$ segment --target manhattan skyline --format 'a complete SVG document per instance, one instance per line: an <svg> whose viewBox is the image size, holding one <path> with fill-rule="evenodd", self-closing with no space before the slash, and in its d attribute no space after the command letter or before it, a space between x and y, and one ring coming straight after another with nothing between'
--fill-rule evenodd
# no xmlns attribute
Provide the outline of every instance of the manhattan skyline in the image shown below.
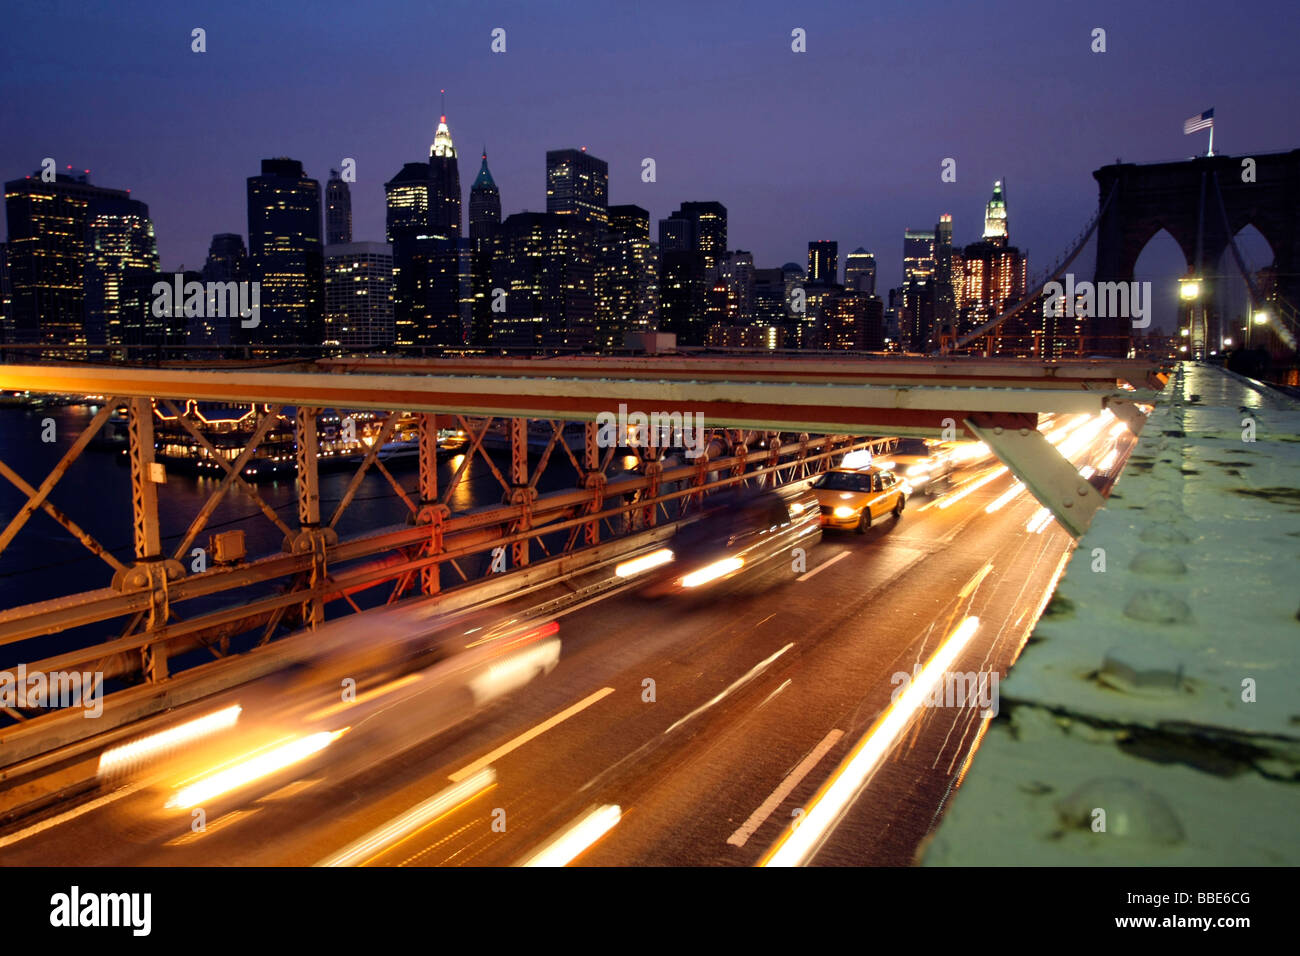
<svg viewBox="0 0 1300 956"><path fill-rule="evenodd" d="M215 232L246 233L244 185L266 156L292 156L321 182L349 156L358 164L352 190L355 240L383 240L383 183L404 163L427 156L445 87L451 134L467 162L486 146L505 215L545 208L544 152L583 146L610 166L610 204L640 204L655 223L684 201L717 200L728 208L730 247L749 250L760 267L805 261L807 242L824 238L876 253L882 291L901 281L902 233L952 213L956 243L976 241L992 181L1006 181L1013 241L1028 253L1031 274L1057 257L1097 207L1091 170L1119 158L1145 162L1204 153L1203 135L1182 136L1182 117L1215 106L1219 152L1234 154L1287 148L1295 131L1272 118L1300 113L1296 83L1245 81L1223 53L1235 44L1267 61L1260 30L1228 22L1210 38L1191 15L1174 22L1154 11L1104 3L1078 14L1011 3L980 12L933 3L891 12L844 7L799 12L780 4L757 4L727 21L696 16L692 8L671 3L640 11L575 4L548 11L451 5L444 15L414 3L325 11L311 21L241 3L219 10L182 4L135 31L106 14L13 11L3 89L13 117L0 151L6 179L31 174L45 156L149 203L164 269L200 267ZM1164 235L1154 239L1138 266L1141 278L1160 278L1179 269L1176 245ZM1267 245L1250 234L1242 242L1255 265L1266 265ZM415 52L425 36L436 36L437 65ZM1090 52L1090 30L1107 30L1107 52ZM190 51L190 30L205 29L207 53ZM956 158L956 183L940 182L940 163ZM807 53L792 52L790 30L806 30ZM492 29L506 29L506 52L491 52ZM656 182L640 180L645 157L655 159ZM1127 87L1149 91L1135 103ZM132 61L129 49L152 54Z"/></svg>

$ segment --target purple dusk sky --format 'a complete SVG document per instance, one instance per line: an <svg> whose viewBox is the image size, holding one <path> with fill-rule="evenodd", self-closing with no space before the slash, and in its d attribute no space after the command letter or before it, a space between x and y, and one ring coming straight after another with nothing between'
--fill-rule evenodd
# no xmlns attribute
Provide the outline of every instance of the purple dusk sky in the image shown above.
<svg viewBox="0 0 1300 956"><path fill-rule="evenodd" d="M1300 97L1292 3L1266 1L1240 8L1205 2L981 3L607 2L364 2L299 4L233 1L220 3L116 4L49 2L7 5L4 15L0 172L6 180L32 173L46 155L149 203L165 268L200 267L213 232L247 232L245 182L265 156L297 157L321 183L345 156L356 158L358 181L352 185L355 239L383 239L383 183L408 161L427 158L444 86L466 197L485 144L506 213L544 209L544 151L583 145L610 165L610 202L644 205L657 221L684 200L719 200L729 209L729 245L751 250L759 267L804 260L809 239L838 239L841 256L861 245L878 255L881 292L900 281L903 228L930 228L941 213L952 213L957 244L977 240L993 179L1006 179L1012 242L1029 251L1031 276L1063 251L1097 206L1092 170L1108 162L1181 159L1206 150L1206 133L1183 136L1182 120L1213 106L1216 150L1234 155L1295 148ZM1139 262L1139 276L1168 284L1182 270L1173 240L1161 235ZM1244 242L1252 267L1268 264L1268 247L1257 235ZM206 29L207 53L191 53L190 30ZM642 158L656 159L657 183L640 181ZM939 181L944 157L957 160L957 182ZM507 31L506 53L490 52L492 29ZM806 30L807 53L791 52L791 30ZM1095 27L1106 30L1106 53L1090 51ZM1090 275L1091 254L1075 270Z"/></svg>

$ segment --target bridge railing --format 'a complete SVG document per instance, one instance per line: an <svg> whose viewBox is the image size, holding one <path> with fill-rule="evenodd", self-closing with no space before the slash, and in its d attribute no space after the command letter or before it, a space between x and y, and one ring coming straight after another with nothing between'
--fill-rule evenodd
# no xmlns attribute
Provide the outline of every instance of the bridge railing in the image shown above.
<svg viewBox="0 0 1300 956"><path fill-rule="evenodd" d="M163 413L184 426L197 444L214 453L191 408L137 398L119 404L110 397L50 474L36 487L0 460L0 471L28 497L0 535L0 556L36 510L43 510L112 569L104 587L0 611L0 658L22 658L29 673L91 669L121 684L166 682L181 655L205 648L217 660L339 614L361 611L356 596L368 590L385 604L410 595L465 588L543 560L573 554L693 515L705 494L739 484L775 487L810 477L832 466L850 449L884 449L890 441L709 428L698 459L674 460L655 448L628 448L637 463L633 473L610 474L616 448L600 446L597 425L586 422L577 454L565 438L565 422L548 420L549 441L530 459L527 420L418 413L419 471L415 489L404 486L378 456L402 413L390 410L332 514L322 512L319 483L320 409L295 409L297 525L282 520L244 475L245 466L284 409L266 407L235 460L210 455L225 474L195 513L176 550L164 549L159 517L155 425ZM50 501L59 480L120 404L127 408L132 479L130 508L134 523L135 555L114 555ZM238 486L283 534L282 551L251 558L236 555L196 573L187 558L223 497ZM342 540L334 529L353 501L362 478L376 470L389 482L408 513L406 522ZM457 510L458 493L472 460L487 470L501 487L501 503ZM461 426L468 444L446 487L438 488L439 424ZM495 425L509 436L509 463L502 468L483 442ZM558 468L569 473L571 485L541 494L538 479ZM25 649L54 636L62 645L56 654L34 661ZM2 710L14 722L40 718L11 707Z"/></svg>

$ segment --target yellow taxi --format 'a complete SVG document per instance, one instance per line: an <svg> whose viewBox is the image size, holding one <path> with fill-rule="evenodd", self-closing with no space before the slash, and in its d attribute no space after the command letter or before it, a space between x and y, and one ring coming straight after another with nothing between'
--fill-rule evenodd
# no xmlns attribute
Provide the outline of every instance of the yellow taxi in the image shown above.
<svg viewBox="0 0 1300 956"><path fill-rule="evenodd" d="M873 467L861 469L837 468L824 473L811 485L811 490L818 500L821 525L825 528L851 529L863 534L871 525L873 520L891 513L901 517L910 488L906 480L897 476L891 471Z"/></svg>

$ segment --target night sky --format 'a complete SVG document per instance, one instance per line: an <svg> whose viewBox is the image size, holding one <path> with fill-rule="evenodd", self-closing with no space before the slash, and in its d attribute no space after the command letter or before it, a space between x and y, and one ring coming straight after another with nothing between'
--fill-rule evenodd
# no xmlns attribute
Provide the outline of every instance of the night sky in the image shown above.
<svg viewBox="0 0 1300 956"><path fill-rule="evenodd" d="M622 3L573 1L295 4L231 0L219 3L7 3L0 38L0 175L9 180L34 172L45 155L150 204L164 268L200 268L213 232L247 232L245 182L268 156L297 157L321 184L345 156L356 158L358 179L352 186L355 240L383 240L383 185L405 162L427 159L444 86L466 200L485 144L505 213L544 209L544 151L584 145L610 165L610 202L646 206L655 222L685 200L719 200L729 209L729 246L751 250L759 268L804 261L809 239L838 239L841 257L861 244L877 254L880 292L900 283L903 228L931 228L941 213L953 213L956 244L976 241L994 178L1006 179L1012 243L1029 252L1031 277L1066 248L1098 204L1092 170L1109 162L1183 159L1206 150L1206 133L1182 135L1183 119L1213 106L1217 152L1241 155L1300 146L1300 83L1293 2L1217 3L871 2ZM1167 281L1182 269L1174 241L1163 235L1147 249L1136 277ZM1272 258L1257 234L1243 248L1255 268ZM657 183L640 182L641 158L656 159ZM207 29L207 53L190 52L193 27ZM957 183L939 181L944 157L957 159ZM1107 53L1090 52L1092 28L1106 29ZM507 53L489 51L494 27L507 30ZM807 31L807 53L791 52L791 29ZM1090 278L1091 254L1074 271Z"/></svg>

